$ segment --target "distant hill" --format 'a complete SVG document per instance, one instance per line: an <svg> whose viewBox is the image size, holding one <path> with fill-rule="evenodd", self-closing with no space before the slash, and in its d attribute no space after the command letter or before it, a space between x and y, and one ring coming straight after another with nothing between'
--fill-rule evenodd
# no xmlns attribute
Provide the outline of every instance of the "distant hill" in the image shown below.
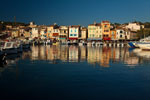
<svg viewBox="0 0 150 100"><path fill-rule="evenodd" d="M13 22L7 22L3 21L5 22L1 21L0 20L0 25L5 25L3 26L7 25L18 26L25 26L30 25L25 23L19 22L15 22L17 23Z"/></svg>

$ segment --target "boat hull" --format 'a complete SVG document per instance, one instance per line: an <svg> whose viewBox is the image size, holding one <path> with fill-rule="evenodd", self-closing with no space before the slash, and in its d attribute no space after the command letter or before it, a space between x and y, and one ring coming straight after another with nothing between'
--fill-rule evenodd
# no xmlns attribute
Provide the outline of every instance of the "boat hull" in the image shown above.
<svg viewBox="0 0 150 100"><path fill-rule="evenodd" d="M17 54L18 52L17 48L11 48L9 49L5 49L2 51L8 55L9 54Z"/></svg>
<svg viewBox="0 0 150 100"><path fill-rule="evenodd" d="M136 42L130 42L128 43L131 48L138 48L139 47Z"/></svg>
<svg viewBox="0 0 150 100"><path fill-rule="evenodd" d="M146 50L150 50L150 43L138 43L138 46L141 48L139 49Z"/></svg>

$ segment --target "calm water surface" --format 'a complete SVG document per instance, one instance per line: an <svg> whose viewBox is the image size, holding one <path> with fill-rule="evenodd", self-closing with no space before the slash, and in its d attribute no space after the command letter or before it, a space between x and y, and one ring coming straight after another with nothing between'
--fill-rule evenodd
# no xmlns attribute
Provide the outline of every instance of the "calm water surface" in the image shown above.
<svg viewBox="0 0 150 100"><path fill-rule="evenodd" d="M140 49L136 49L132 50L128 48L123 48L93 47L63 46L34 46L36 47L31 47L31 51L27 51L22 54L14 55L9 55L7 61L7 65L1 65L0 70L0 99L3 100L13 99L14 100L67 100L150 100L150 51L141 51Z"/></svg>

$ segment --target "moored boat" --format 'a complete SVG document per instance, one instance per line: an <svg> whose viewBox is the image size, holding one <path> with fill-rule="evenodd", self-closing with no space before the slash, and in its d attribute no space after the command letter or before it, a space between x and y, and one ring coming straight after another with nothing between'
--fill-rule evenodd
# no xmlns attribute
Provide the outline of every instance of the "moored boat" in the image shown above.
<svg viewBox="0 0 150 100"><path fill-rule="evenodd" d="M150 50L150 42L140 42L136 44L138 45L140 49L145 50Z"/></svg>
<svg viewBox="0 0 150 100"><path fill-rule="evenodd" d="M9 54L17 54L18 53L17 46L15 42L5 42L4 47L2 48L4 53Z"/></svg>

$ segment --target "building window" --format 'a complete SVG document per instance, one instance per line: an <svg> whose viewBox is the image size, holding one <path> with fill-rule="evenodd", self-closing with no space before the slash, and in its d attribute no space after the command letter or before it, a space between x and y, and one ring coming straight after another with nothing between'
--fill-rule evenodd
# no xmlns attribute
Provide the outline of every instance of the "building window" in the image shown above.
<svg viewBox="0 0 150 100"><path fill-rule="evenodd" d="M112 35L114 35L114 32L112 32Z"/></svg>
<svg viewBox="0 0 150 100"><path fill-rule="evenodd" d="M77 34L74 34L74 36L77 36Z"/></svg>
<svg viewBox="0 0 150 100"><path fill-rule="evenodd" d="M70 36L73 36L73 34L70 34Z"/></svg>
<svg viewBox="0 0 150 100"><path fill-rule="evenodd" d="M122 38L122 35L120 35L120 38Z"/></svg>
<svg viewBox="0 0 150 100"><path fill-rule="evenodd" d="M104 32L109 32L109 30L104 30Z"/></svg>

